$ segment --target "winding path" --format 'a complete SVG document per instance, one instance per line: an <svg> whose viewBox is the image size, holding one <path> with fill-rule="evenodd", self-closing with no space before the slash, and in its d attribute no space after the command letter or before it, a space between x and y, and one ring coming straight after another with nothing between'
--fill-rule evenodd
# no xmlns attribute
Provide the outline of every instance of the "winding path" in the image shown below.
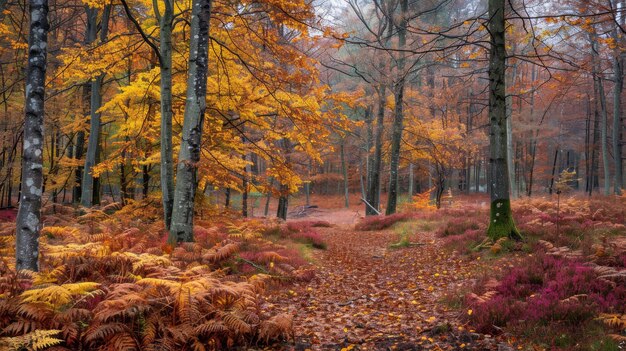
<svg viewBox="0 0 626 351"><path fill-rule="evenodd" d="M432 231L419 231L419 225L404 225L405 230L411 232L411 241L424 244L407 248L389 249L390 245L399 240L398 230L388 230L372 232L355 231L352 222L356 220L355 211L323 212L307 219L324 219L334 224L332 228L314 228L322 234L328 245L328 250L315 250L314 263L317 267L316 279L306 283L298 283L276 295L270 296L265 307L276 312L287 312L293 314L296 339L296 346L285 344L284 349L307 350L499 350L505 350L509 348L491 337L474 333L461 322L464 311L459 311L459 296L463 296L473 285L470 273L478 266L477 262L451 254L442 248Z"/></svg>

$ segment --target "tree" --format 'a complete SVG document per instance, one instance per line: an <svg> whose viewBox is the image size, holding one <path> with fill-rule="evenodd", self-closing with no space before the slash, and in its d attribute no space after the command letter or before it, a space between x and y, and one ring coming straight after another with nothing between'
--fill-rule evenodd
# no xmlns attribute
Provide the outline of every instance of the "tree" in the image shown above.
<svg viewBox="0 0 626 351"><path fill-rule="evenodd" d="M178 242L186 242L193 241L193 224L195 195L198 184L197 179L197 168L200 160L202 136L206 106L206 92L208 68L208 54L209 28L212 0L193 0L192 5L192 13L191 17L189 63L185 109L181 145L178 158L177 169L177 178L174 196L172 218L168 240L168 244L173 245Z"/></svg>
<svg viewBox="0 0 626 351"><path fill-rule="evenodd" d="M507 162L506 93L506 84L505 80L506 70L505 21L505 0L489 0L489 22L488 26L490 35L489 75L489 110L490 136L489 157L491 181L489 185L491 202L490 211L490 219L487 234L494 242L501 237L509 237L521 240L521 235L516 227L512 216Z"/></svg>
<svg viewBox="0 0 626 351"><path fill-rule="evenodd" d="M98 181L94 179L94 175L93 168L99 161L101 130L101 114L99 110L102 105L102 95L101 91L105 74L101 73L91 81L90 98L90 125L87 151L85 157L85 165L83 169L81 189L81 205L85 207L90 207L94 204L94 200L99 200L99 186ZM104 43L107 39L109 24L109 18L111 10L111 4L104 7L100 25L100 43ZM87 14L92 24L88 34L88 38L95 38L97 29L96 20L98 12L97 8L91 7L87 9Z"/></svg>
<svg viewBox="0 0 626 351"><path fill-rule="evenodd" d="M41 226L41 206L43 175L43 155L44 137L43 132L46 70L47 62L47 34L49 29L48 16L48 0L30 0L30 27L28 48L29 48L26 83L24 137L22 164L22 191L16 223L16 269L20 270L24 269L38 271L39 244L38 243Z"/></svg>
<svg viewBox="0 0 626 351"><path fill-rule="evenodd" d="M394 88L394 100L395 104L394 111L394 118L392 132L391 149L390 172L389 189L387 202L386 215L392 214L396 212L397 198L399 189L398 174L400 159L400 154L404 115L403 112L405 81L407 75L404 71L405 67L405 60L404 53L401 52L406 44L406 40L408 16L408 0L400 0L400 19L399 23L393 23L397 28L399 57L397 61L397 77Z"/></svg>

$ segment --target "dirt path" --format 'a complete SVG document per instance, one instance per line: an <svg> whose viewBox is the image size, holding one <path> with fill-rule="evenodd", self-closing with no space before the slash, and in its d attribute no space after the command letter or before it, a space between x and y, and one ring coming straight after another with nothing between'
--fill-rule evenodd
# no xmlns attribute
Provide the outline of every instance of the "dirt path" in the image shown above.
<svg viewBox="0 0 626 351"><path fill-rule="evenodd" d="M328 245L328 250L316 250L313 258L318 268L315 280L307 283L298 283L282 295L271 297L267 305L274 310L293 314L296 343L295 349L330 350L477 350L498 349L497 341L488 336L476 334L460 322L460 314L468 312L453 311L449 304L454 303L454 292L468 291L472 283L467 273L478 264L452 255L442 250L432 232L418 232L411 236L411 241L424 244L406 248L390 249L390 244L398 241L400 235L392 230L372 232L355 231L353 224L347 224L345 213L333 218L341 219L331 228L316 228L324 237ZM329 221L333 217L320 216ZM501 343L500 349L508 349ZM446 293L452 293L450 297L446 298Z"/></svg>

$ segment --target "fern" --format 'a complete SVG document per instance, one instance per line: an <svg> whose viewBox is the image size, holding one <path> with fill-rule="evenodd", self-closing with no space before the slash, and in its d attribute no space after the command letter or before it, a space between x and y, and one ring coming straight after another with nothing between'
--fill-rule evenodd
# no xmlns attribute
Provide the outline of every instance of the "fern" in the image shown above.
<svg viewBox="0 0 626 351"><path fill-rule="evenodd" d="M44 303L49 305L55 309L68 304L73 301L73 296L83 296L103 293L99 289L100 285L99 283L89 282L83 282L79 283L72 283L60 285L53 284L47 287L29 290L25 291L21 296L24 303Z"/></svg>
<svg viewBox="0 0 626 351"><path fill-rule="evenodd" d="M43 350L49 347L60 344L64 340L52 337L60 333L60 330L35 330L31 332L20 336L14 337L0 338L0 346L6 347L6 350L22 350L24 347L34 351Z"/></svg>

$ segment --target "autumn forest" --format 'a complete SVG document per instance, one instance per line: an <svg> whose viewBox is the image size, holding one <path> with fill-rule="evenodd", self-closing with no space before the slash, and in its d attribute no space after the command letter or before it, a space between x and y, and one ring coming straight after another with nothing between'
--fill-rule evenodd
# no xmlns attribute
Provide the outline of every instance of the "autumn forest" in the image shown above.
<svg viewBox="0 0 626 351"><path fill-rule="evenodd" d="M624 81L626 57L626 0L51 0L0 0L0 350L623 350L626 346L626 195L624 191Z"/></svg>

